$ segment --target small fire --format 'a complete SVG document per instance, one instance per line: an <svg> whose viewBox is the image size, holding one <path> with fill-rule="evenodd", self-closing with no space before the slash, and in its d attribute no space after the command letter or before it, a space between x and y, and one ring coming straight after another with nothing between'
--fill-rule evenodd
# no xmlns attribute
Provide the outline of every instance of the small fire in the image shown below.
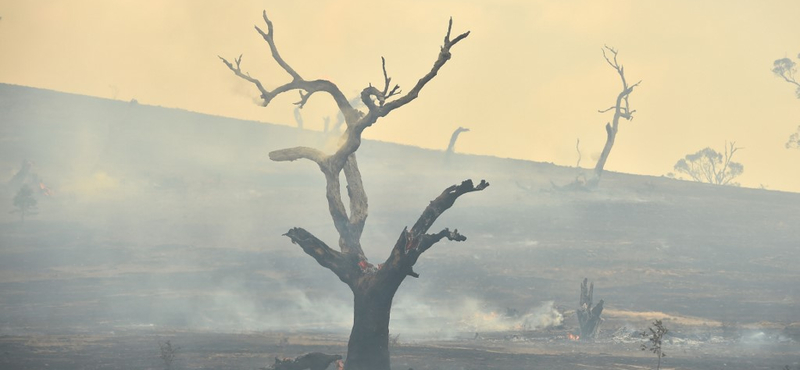
<svg viewBox="0 0 800 370"><path fill-rule="evenodd" d="M44 194L46 196L51 196L53 195L53 191L46 186L43 182L39 182L39 187L43 195Z"/></svg>
<svg viewBox="0 0 800 370"><path fill-rule="evenodd" d="M358 264L359 268L365 273L374 273L378 271L382 265L377 268L372 264L366 261L367 260L362 260L358 262Z"/></svg>
<svg viewBox="0 0 800 370"><path fill-rule="evenodd" d="M570 333L568 333L567 336L568 339L572 341L576 341L580 339L579 335L574 335Z"/></svg>

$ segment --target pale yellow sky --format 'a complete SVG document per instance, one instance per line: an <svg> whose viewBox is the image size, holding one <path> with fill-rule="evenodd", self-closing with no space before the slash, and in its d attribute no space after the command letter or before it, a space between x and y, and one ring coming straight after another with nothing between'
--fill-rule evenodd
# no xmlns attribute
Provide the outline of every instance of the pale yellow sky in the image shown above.
<svg viewBox="0 0 800 370"><path fill-rule="evenodd" d="M262 25L261 10L266 8L275 25L276 41L285 59L306 79L329 78L351 96L371 82L381 84L380 56L386 56L389 73L402 88L410 88L433 64L450 15L454 17L454 32L472 31L471 35L453 49L453 58L414 103L392 113L364 133L369 138L440 149L445 148L451 132L460 125L473 129L460 137L456 151L575 165L575 140L580 137L584 167L592 167L605 141L604 125L611 117L596 111L612 105L619 90L619 79L602 58L601 47L605 44L617 47L629 81L644 80L629 99L637 113L633 122L623 121L606 169L654 176L669 173L677 160L709 145L720 150L727 139L745 148L735 158L745 166L742 185L800 192L800 150L786 150L783 144L800 123L800 100L796 99L792 87L770 74L773 59L800 54L800 1L644 1L412 0L388 2L358 0L304 1L142 1L64 0L18 1L0 0L0 82L159 105L219 115L293 125L294 92L264 108L255 105L256 89L232 75L215 56L235 57L244 52L243 67L270 88L288 81L288 76L277 67L253 25ZM322 130L323 116L336 114L334 105L321 95L313 97L303 112L307 128Z"/></svg>

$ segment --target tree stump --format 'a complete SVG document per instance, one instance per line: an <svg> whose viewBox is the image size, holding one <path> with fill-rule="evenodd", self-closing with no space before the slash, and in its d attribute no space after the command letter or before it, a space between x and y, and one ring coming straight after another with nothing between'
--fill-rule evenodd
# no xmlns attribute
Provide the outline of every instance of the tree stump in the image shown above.
<svg viewBox="0 0 800 370"><path fill-rule="evenodd" d="M579 306L578 310L576 312L578 318L580 330L579 336L581 340L587 340L594 339L597 333L599 327L603 320L600 316L602 312L604 302L602 299L593 308L593 283L587 286L588 281L585 277L581 285L581 292Z"/></svg>

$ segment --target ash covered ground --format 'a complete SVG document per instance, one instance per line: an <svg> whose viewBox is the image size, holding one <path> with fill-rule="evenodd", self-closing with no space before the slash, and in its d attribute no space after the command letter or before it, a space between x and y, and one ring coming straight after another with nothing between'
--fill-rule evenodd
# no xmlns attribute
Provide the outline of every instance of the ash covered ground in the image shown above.
<svg viewBox="0 0 800 370"><path fill-rule="evenodd" d="M268 151L299 144L325 145L325 135L286 127L0 84L2 123L0 218L0 367L37 369L164 368L158 345L167 340L179 347L174 368L253 369L269 365L275 357L291 357L311 351L344 354L353 313L350 290L280 234L300 225L333 245L337 235L326 212L324 181L313 163L270 163ZM362 245L373 264L384 260L403 227L415 221L426 204L448 186L468 178L493 183L485 192L461 199L436 224L457 229L469 238L464 243L441 243L424 255L415 269L422 277L405 282L395 298L391 325L393 366L398 369L554 369L599 368L640 369L654 366L656 357L639 349L644 340L638 335L653 319L663 319L670 331L665 343L666 369L781 369L799 362L800 281L800 194L705 185L663 178L607 173L597 191L586 192L559 191L551 185L571 182L578 170L547 164L459 154L445 162L444 152L366 141L358 158L371 205ZM604 323L595 342L574 341L580 281L586 276L595 282L595 299L605 299ZM16 188L10 185L25 163L31 163L27 180L37 187L38 214L21 222L11 211Z"/></svg>

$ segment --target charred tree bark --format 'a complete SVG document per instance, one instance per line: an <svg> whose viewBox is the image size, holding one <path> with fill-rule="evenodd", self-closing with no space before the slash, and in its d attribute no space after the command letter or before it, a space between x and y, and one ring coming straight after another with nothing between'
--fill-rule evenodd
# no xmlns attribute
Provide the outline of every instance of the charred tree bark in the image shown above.
<svg viewBox="0 0 800 370"><path fill-rule="evenodd" d="M603 48L603 55L608 64L618 72L622 83L622 91L618 94L615 105L607 109L598 111L602 113L614 110L614 114L612 122L606 124L607 139L603 150L594 169L595 177L595 182L599 182L600 177L601 177L609 155L614 144L618 130L620 118L623 118L629 121L633 119L633 114L636 111L630 109L628 99L635 87L639 85L641 81L637 82L633 85L629 85L624 74L624 67L617 62L617 50L607 46ZM606 52L611 52L612 58L610 59Z"/></svg>
<svg viewBox="0 0 800 370"><path fill-rule="evenodd" d="M595 338L599 327L603 320L600 316L603 309L604 301L600 300L596 306L593 306L593 282L587 287L588 280L586 277L581 284L581 293L579 307L576 313L578 318L580 330L580 340L589 340Z"/></svg>
<svg viewBox="0 0 800 370"><path fill-rule="evenodd" d="M267 32L256 26L257 31L268 44L273 58L291 78L290 82L269 91L259 80L241 70L242 55L230 62L220 56L223 63L237 76L253 84L261 94L263 106L267 106L277 95L293 90L300 91L300 100L295 104L301 109L314 93L326 92L337 104L346 125L340 145L332 155L311 147L298 147L271 151L268 156L274 161L290 161L305 159L316 163L326 179L326 196L329 212L339 236L339 249L335 250L303 228L292 228L285 235L322 266L332 271L339 279L350 287L354 297L354 319L345 366L349 370L390 370L388 329L393 296L406 276L420 277L412 268L422 253L444 238L453 241L467 240L456 230L445 229L433 234L427 233L438 217L453 205L456 199L464 194L485 189L489 184L482 180L477 186L470 180L448 187L437 198L430 202L414 225L403 230L385 262L376 266L368 262L360 244L360 240L368 213L368 202L355 154L361 143L362 132L392 111L414 100L425 85L432 80L451 57L450 49L470 34L466 32L451 38L452 18L449 23L443 44L431 70L420 78L406 94L402 95L398 85L393 86L386 70L386 61L382 57L383 90L370 85L362 90L360 98L367 111L363 112L355 108L335 84L327 80L305 80L280 56L274 40L273 25L264 11L263 16ZM349 203L347 208L343 200L340 179L343 171Z"/></svg>
<svg viewBox="0 0 800 370"><path fill-rule="evenodd" d="M596 178L600 178L604 170L605 165L611 150L614 144L618 128L618 126L613 126L608 122L605 127L607 133L607 137L606 142L594 170Z"/></svg>
<svg viewBox="0 0 800 370"><path fill-rule="evenodd" d="M293 359L282 359L275 358L275 363L271 367L265 368L260 368L263 370L325 370L333 363L342 359L342 356L338 355L330 355L319 352L312 352L307 354L299 356Z"/></svg>
<svg viewBox="0 0 800 370"><path fill-rule="evenodd" d="M392 292L392 287L374 287L371 291L354 293L354 320L348 345L347 369L390 369L389 342L389 327L391 307L396 288Z"/></svg>

